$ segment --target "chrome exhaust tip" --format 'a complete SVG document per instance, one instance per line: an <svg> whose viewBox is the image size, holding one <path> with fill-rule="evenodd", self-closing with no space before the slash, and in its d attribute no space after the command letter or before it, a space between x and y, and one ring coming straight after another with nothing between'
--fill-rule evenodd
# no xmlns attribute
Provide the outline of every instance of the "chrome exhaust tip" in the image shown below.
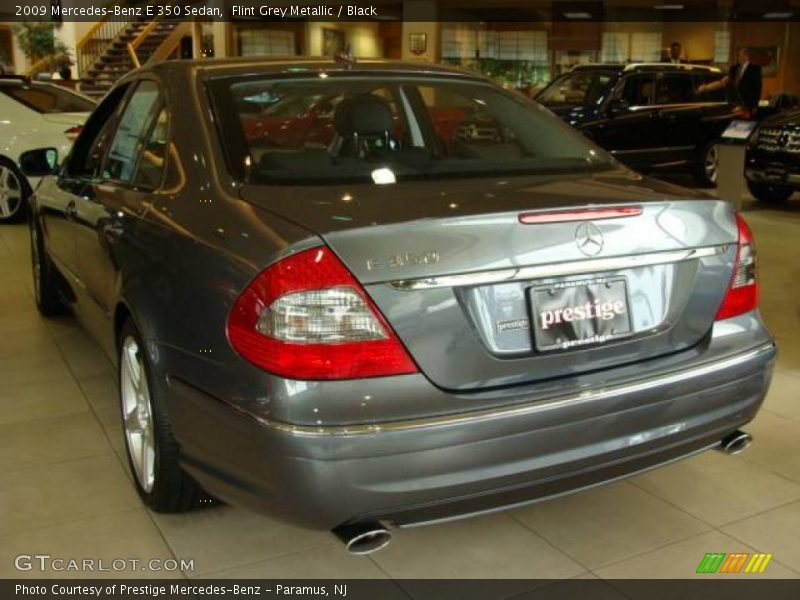
<svg viewBox="0 0 800 600"><path fill-rule="evenodd" d="M382 549L388 545L391 540L392 536L391 532L379 522L375 521L372 521L340 526L332 531L345 545L346 550L351 554L356 555L367 555Z"/></svg>
<svg viewBox="0 0 800 600"><path fill-rule="evenodd" d="M729 455L736 455L741 453L747 449L752 442L752 436L744 432L737 430L722 439L720 446L721 451Z"/></svg>

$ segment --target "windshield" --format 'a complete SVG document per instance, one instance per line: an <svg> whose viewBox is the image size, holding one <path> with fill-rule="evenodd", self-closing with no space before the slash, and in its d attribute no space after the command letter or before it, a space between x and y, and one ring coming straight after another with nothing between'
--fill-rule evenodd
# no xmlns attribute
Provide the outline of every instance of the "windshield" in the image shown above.
<svg viewBox="0 0 800 600"><path fill-rule="evenodd" d="M211 80L210 87L222 144L233 176L255 183L313 183L355 180L389 183L403 179L538 173L552 171L588 171L612 167L612 159L551 115L527 101L487 83L441 78L362 77L352 75L295 79L227 77Z"/></svg>
<svg viewBox="0 0 800 600"><path fill-rule="evenodd" d="M49 114L81 112L91 112L95 107L95 103L89 99L77 94L54 85L43 85L34 83L29 85L20 85L0 86L0 91L38 113Z"/></svg>
<svg viewBox="0 0 800 600"><path fill-rule="evenodd" d="M572 105L591 106L600 103L605 97L610 82L614 76L614 73L591 71L574 71L557 79L538 95L536 100L546 106L563 105Z"/></svg>

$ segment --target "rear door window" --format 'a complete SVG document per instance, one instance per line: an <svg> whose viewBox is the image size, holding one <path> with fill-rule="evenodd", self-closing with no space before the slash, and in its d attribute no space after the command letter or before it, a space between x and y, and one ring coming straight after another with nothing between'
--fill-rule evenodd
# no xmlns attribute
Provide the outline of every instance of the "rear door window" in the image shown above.
<svg viewBox="0 0 800 600"><path fill-rule="evenodd" d="M169 121L167 108L162 106L152 124L150 133L144 143L135 178L135 184L137 188L148 190L156 189L161 185L167 157L168 145L168 129Z"/></svg>
<svg viewBox="0 0 800 600"><path fill-rule="evenodd" d="M548 87L535 100L548 106L561 105L579 105L588 106L595 105L603 99L613 76L609 73L583 72L579 71L565 75Z"/></svg>
<svg viewBox="0 0 800 600"><path fill-rule="evenodd" d="M658 80L655 104L660 105L681 104L695 102L695 93L692 76L688 73L677 73L675 74L666 74Z"/></svg>
<svg viewBox="0 0 800 600"><path fill-rule="evenodd" d="M645 106L651 105L653 101L655 89L655 77L652 75L636 75L625 80L620 96L622 100L632 107Z"/></svg>
<svg viewBox="0 0 800 600"><path fill-rule="evenodd" d="M143 81L136 88L130 98L120 118L108 151L103 170L102 178L131 184L135 175L139 157L143 150L152 126L161 106L159 90L157 84L151 81Z"/></svg>

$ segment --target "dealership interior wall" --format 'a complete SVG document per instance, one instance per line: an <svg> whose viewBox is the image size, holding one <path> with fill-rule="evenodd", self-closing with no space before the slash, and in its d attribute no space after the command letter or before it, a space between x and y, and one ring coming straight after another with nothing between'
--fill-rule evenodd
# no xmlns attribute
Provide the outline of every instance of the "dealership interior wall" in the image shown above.
<svg viewBox="0 0 800 600"><path fill-rule="evenodd" d="M368 22L261 22L256 19L240 19L227 22L195 23L184 45L175 48L172 56L324 56L326 32L338 32L358 57L440 62L487 70L491 75L519 87L540 87L575 64L587 62L654 62L662 59L670 43L677 41L683 45L682 58L688 62L726 67L735 60L735 53L740 46L776 50L775 61L765 73L764 96L781 91L800 93L800 65L791 58L800 55L800 21L772 17L787 15L768 2L762 10L754 10L752 2L739 3L748 10L734 22L713 20L713 13L704 12L702 21L681 20L682 11L653 10L650 0L623 0L588 3L614 10L603 20L585 19L593 14L572 8L587 3L517 2L503 3L505 21L485 20L497 3L481 0L409 0L378 3L386 17ZM0 60L22 74L30 70L31 62L21 51L9 23L3 24L0 8ZM57 27L56 35L75 56L75 49L96 26L97 21L64 22ZM729 10L737 4L723 0L696 4ZM425 34L424 48L412 47L411 34ZM533 19L546 6L550 20ZM80 78L76 65L73 75Z"/></svg>
<svg viewBox="0 0 800 600"><path fill-rule="evenodd" d="M512 579L609 578L694 578L698 564L708 552L771 553L770 567L759 577L800 578L800 260L800 193L783 205L764 205L746 194L739 199L758 246L763 317L779 343L779 355L770 391L755 421L745 428L755 439L749 451L733 457L713 451L597 489L535 505L433 527L399 530L389 548L367 557L349 556L330 532L310 531L230 506L219 506L181 515L155 514L144 508L129 478L118 415L116 374L110 360L70 316L44 320L35 309L30 270L30 240L26 224L0 225L0 578L64 576L63 572L20 571L14 557L36 551L67 558L192 559L191 567L142 573L129 567L111 575L143 577L322 578L507 578ZM728 69L739 47L768 49L774 61L765 68L762 101L781 91L800 95L800 21L759 16L747 21L682 21L644 17L641 7L655 2L618 2L636 8L642 20L619 20L481 21L482 12L499 2L415 1L394 3L396 19L365 22L305 22L269 24L246 21L192 24L183 44L176 44L171 56L323 55L328 43L350 43L357 57L439 62L487 71L509 85L531 92L577 64L592 62L659 62L672 41L681 42L685 61ZM36 66L23 55L10 23L0 22L0 59L21 74ZM74 50L97 23L62 23L55 34ZM694 187L690 177L667 176L670 182ZM435 20L446 9L464 20ZM511 9L553 3L510 2ZM413 44L412 36L424 34L424 46ZM800 13L800 2L788 4ZM73 66L75 81L83 75Z"/></svg>

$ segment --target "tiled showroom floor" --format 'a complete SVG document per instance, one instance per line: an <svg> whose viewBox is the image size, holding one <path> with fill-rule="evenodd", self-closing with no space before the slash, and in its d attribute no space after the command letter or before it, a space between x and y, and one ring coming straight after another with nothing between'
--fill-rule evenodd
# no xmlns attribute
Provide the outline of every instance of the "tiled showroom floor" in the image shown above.
<svg viewBox="0 0 800 600"><path fill-rule="evenodd" d="M0 577L41 576L36 570L24 574L13 569L14 555L44 553L67 558L193 558L195 571L180 576L258 577L447 578L691 577L705 552L763 551L775 556L763 576L800 578L800 201L796 201L782 210L751 209L745 215L755 231L760 257L763 314L782 346L770 394L757 420L746 428L756 439L749 452L733 458L713 451L657 471L592 491L518 510L436 527L397 531L390 547L369 557L350 557L330 533L305 531L231 507L209 509L186 515L155 515L142 508L124 467L112 368L100 350L70 318L45 321L35 311L30 284L27 226L0 226Z"/></svg>

